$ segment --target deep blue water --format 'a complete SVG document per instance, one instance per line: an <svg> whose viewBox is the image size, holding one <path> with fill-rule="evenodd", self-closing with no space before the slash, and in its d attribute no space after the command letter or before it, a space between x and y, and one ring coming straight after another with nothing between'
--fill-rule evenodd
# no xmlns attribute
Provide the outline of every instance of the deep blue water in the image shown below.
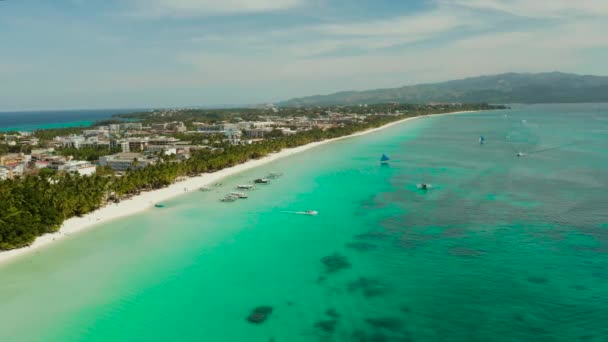
<svg viewBox="0 0 608 342"><path fill-rule="evenodd" d="M0 131L8 131L12 130L21 131L30 131L38 129L59 128L67 127L90 126L96 121L108 119L115 114L128 113L138 111L135 109L97 109L95 110L72 110L50 111L29 111L7 112L0 112Z"/></svg>

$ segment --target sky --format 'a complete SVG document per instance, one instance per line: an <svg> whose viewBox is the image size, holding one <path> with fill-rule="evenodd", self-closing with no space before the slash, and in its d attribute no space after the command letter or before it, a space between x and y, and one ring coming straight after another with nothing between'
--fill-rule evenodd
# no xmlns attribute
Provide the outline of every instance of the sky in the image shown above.
<svg viewBox="0 0 608 342"><path fill-rule="evenodd" d="M391 87L507 72L534 72L557 71L608 76L608 0L254 0L0 0L0 111L80 108L140 108L232 105L268 103L296 97L342 91Z"/></svg>

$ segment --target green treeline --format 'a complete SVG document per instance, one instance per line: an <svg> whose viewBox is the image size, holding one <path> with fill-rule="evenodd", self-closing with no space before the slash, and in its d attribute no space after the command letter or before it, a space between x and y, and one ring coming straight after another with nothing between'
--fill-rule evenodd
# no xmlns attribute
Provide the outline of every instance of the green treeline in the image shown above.
<svg viewBox="0 0 608 342"><path fill-rule="evenodd" d="M347 135L370 128L378 127L390 122L412 116L461 110L492 109L485 105L436 108L429 108L399 116L369 116L364 122L326 130L315 129L295 135L279 137L251 145L225 145L220 150L200 150L193 153L190 159L181 163L176 163L167 158L155 165L137 170L130 170L120 177L105 169L95 175L88 177L70 174L57 174L50 172L44 172L19 179L0 181L0 250L8 250L25 246L33 242L37 236L58 231L64 220L76 216L82 216L99 208L109 201L119 201L144 191L162 188L172 184L178 177L198 175L219 170L265 156L282 149L304 145L313 142ZM95 158L89 154L87 159ZM73 156L76 151L69 151Z"/></svg>

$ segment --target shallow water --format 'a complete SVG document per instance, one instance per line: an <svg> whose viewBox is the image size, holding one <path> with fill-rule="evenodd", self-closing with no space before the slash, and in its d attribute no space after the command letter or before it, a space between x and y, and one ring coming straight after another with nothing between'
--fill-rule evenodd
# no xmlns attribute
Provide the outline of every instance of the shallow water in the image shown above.
<svg viewBox="0 0 608 342"><path fill-rule="evenodd" d="M220 189L186 195L166 203L167 207L109 223L91 231L75 235L53 246L0 268L0 341L599 341L606 341L608 309L608 176L608 105L601 105L525 106L508 111L425 118L376 133L329 144L226 179ZM284 172L285 176L252 192L249 199L227 204L217 200L236 186L274 171ZM247 315L263 304L274 308L265 322L257 325L247 322ZM389 166L381 167L377 159L384 152L393 158ZM310 209L320 211L318 216L289 214ZM421 181L434 185L427 193L415 187ZM476 141L483 134L488 142L481 147ZM517 151L528 153L526 157L515 157Z"/></svg>

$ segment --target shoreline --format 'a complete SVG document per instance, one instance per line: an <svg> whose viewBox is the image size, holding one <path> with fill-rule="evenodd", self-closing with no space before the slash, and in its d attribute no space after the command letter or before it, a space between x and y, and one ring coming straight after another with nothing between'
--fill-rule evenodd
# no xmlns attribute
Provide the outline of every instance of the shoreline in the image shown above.
<svg viewBox="0 0 608 342"><path fill-rule="evenodd" d="M38 237L31 245L16 249L0 252L0 265L29 254L60 241L71 235L93 228L98 225L107 223L114 220L143 212L153 207L157 203L188 193L199 191L200 187L212 185L222 179L266 164L279 159L312 149L316 147L340 140L369 134L410 121L431 116L438 116L471 113L477 111L460 111L456 112L426 115L406 118L378 127L359 132L349 135L311 143L293 148L284 149L276 153L270 154L260 159L256 159L211 173L207 173L178 182L172 184L165 188L149 191L122 201L117 204L109 204L81 217L74 217L64 221L59 231Z"/></svg>

